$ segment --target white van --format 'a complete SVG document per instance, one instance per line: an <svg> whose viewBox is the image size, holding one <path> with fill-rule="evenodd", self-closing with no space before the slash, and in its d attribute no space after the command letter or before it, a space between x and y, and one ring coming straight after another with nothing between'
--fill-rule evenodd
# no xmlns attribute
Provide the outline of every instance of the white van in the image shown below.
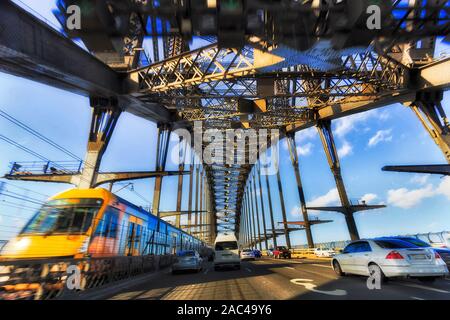
<svg viewBox="0 0 450 320"><path fill-rule="evenodd" d="M215 252L214 263L214 269L217 270L223 267L232 267L236 269L240 269L241 262L240 255L237 238L233 233L222 233L217 236L214 245Z"/></svg>

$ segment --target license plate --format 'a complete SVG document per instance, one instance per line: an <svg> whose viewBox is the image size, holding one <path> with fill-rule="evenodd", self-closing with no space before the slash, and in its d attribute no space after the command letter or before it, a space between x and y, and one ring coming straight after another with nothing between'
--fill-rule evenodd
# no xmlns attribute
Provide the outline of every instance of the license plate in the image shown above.
<svg viewBox="0 0 450 320"><path fill-rule="evenodd" d="M427 259L427 256L424 254L419 254L415 255L410 255L410 258L414 260L423 260Z"/></svg>

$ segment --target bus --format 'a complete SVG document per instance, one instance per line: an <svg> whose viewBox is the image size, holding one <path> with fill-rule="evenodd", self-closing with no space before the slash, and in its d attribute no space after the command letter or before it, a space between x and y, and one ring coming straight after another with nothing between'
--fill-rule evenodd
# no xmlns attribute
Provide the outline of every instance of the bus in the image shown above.
<svg viewBox="0 0 450 320"><path fill-rule="evenodd" d="M0 260L21 259L67 258L102 257L175 254L179 250L199 250L205 245L202 241L135 205L102 188L93 189L71 189L58 194L50 198L26 224L18 235L9 241L0 252Z"/></svg>

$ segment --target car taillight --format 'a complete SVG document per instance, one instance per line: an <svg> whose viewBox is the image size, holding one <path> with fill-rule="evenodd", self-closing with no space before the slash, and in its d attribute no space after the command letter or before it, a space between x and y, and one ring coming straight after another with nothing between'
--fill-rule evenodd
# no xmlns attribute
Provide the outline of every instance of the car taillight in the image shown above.
<svg viewBox="0 0 450 320"><path fill-rule="evenodd" d="M438 259L442 259L442 258L438 252L435 252L435 259L437 260Z"/></svg>
<svg viewBox="0 0 450 320"><path fill-rule="evenodd" d="M404 258L399 252L395 251L391 251L386 257L386 259L404 259Z"/></svg>

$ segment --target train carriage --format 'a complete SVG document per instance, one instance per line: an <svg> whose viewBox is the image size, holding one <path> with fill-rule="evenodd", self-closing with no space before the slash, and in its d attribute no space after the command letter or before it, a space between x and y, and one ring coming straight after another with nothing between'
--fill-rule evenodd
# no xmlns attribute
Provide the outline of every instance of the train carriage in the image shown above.
<svg viewBox="0 0 450 320"><path fill-rule="evenodd" d="M58 194L49 199L42 207L28 222L19 234L5 245L0 254L0 259L14 259L99 257L120 256L132 256L152 254L173 254L180 250L191 249L199 250L204 244L198 239L162 220L126 200L121 198L102 188L94 189L72 189Z"/></svg>

